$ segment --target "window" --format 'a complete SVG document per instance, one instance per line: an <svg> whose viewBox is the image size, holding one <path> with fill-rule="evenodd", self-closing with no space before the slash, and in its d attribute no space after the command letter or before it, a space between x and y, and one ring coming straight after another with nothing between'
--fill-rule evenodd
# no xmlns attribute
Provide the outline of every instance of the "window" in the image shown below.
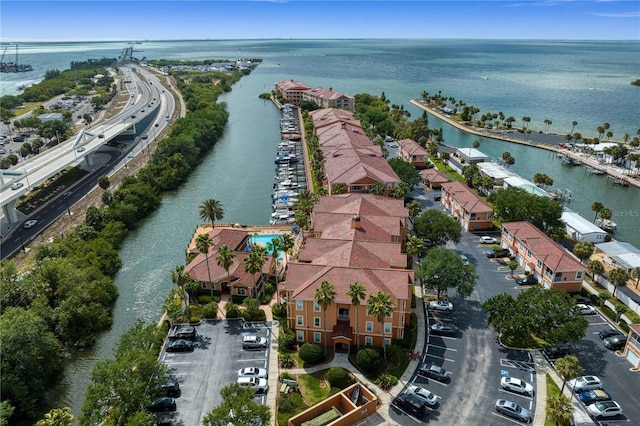
<svg viewBox="0 0 640 426"><path fill-rule="evenodd" d="M319 304L315 301L314 302L314 312L320 312L321 309Z"/></svg>
<svg viewBox="0 0 640 426"><path fill-rule="evenodd" d="M402 304L402 311L406 311L406 301L403 301Z"/></svg>
<svg viewBox="0 0 640 426"><path fill-rule="evenodd" d="M385 338L384 341L384 346L388 346L386 347L390 346L391 342L391 339Z"/></svg>
<svg viewBox="0 0 640 426"><path fill-rule="evenodd" d="M303 317L302 315L298 315L296 318L296 322L298 326L303 326Z"/></svg>
<svg viewBox="0 0 640 426"><path fill-rule="evenodd" d="M296 300L296 310L301 311L303 310L303 304L302 300Z"/></svg>
<svg viewBox="0 0 640 426"><path fill-rule="evenodd" d="M207 283L203 282L201 282L201 285L202 289L207 289Z"/></svg>
<svg viewBox="0 0 640 426"><path fill-rule="evenodd" d="M314 317L314 327L319 328L321 325L320 318L318 317Z"/></svg>
<svg viewBox="0 0 640 426"><path fill-rule="evenodd" d="M519 248L520 250L524 250L525 247L523 243L521 241L519 244Z"/></svg>
<svg viewBox="0 0 640 426"><path fill-rule="evenodd" d="M315 332L314 335L314 342L316 343L320 343L321 341L321 333L317 332Z"/></svg>
<svg viewBox="0 0 640 426"><path fill-rule="evenodd" d="M373 322L371 321L367 321L366 324L365 328L367 332L372 332L373 330Z"/></svg>
<svg viewBox="0 0 640 426"><path fill-rule="evenodd" d="M391 333L391 323L384 323L384 333L387 334Z"/></svg>
<svg viewBox="0 0 640 426"><path fill-rule="evenodd" d="M245 296L246 294L246 290L243 288L238 288L237 291L237 295L241 296Z"/></svg>
<svg viewBox="0 0 640 426"><path fill-rule="evenodd" d="M527 250L527 258L530 258L532 254L532 252L529 248L529 250Z"/></svg>
<svg viewBox="0 0 640 426"><path fill-rule="evenodd" d="M538 269L542 268L542 262L543 261L539 260L537 262L537 268L540 268Z"/></svg>
<svg viewBox="0 0 640 426"><path fill-rule="evenodd" d="M373 338L369 336L366 336L365 339L365 346L372 346L373 342Z"/></svg>
<svg viewBox="0 0 640 426"><path fill-rule="evenodd" d="M578 271L576 274L576 279L582 279L583 277L583 271Z"/></svg>
<svg viewBox="0 0 640 426"><path fill-rule="evenodd" d="M297 341L304 341L304 332L302 331L297 331Z"/></svg>

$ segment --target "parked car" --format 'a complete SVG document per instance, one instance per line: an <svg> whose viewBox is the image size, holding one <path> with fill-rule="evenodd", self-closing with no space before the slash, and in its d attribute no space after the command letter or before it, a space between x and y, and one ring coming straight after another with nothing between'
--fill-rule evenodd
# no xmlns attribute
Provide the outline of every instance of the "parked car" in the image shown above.
<svg viewBox="0 0 640 426"><path fill-rule="evenodd" d="M533 386L531 384L527 383L520 379L511 377L502 377L500 383L502 388L506 390L530 396L533 396L534 392Z"/></svg>
<svg viewBox="0 0 640 426"><path fill-rule="evenodd" d="M426 402L425 402L414 394L407 393L403 393L395 399L395 403L399 408L408 413L412 414L417 417L422 417L426 410Z"/></svg>
<svg viewBox="0 0 640 426"><path fill-rule="evenodd" d="M606 338L618 335L622 335L622 334L619 330L610 328L608 329L606 329L599 332L599 337L604 340Z"/></svg>
<svg viewBox="0 0 640 426"><path fill-rule="evenodd" d="M38 222L37 220L29 220L25 222L23 226L24 229L29 229L35 226Z"/></svg>
<svg viewBox="0 0 640 426"><path fill-rule="evenodd" d="M597 313L596 309L592 306L583 304L577 304L577 306L581 315L593 315Z"/></svg>
<svg viewBox="0 0 640 426"><path fill-rule="evenodd" d="M470 264L469 260L467 256L463 254L461 254L460 257L463 263L463 264L468 265Z"/></svg>
<svg viewBox="0 0 640 426"><path fill-rule="evenodd" d="M538 284L538 280L532 275L527 275L527 276L517 279L516 282L517 285L534 285Z"/></svg>
<svg viewBox="0 0 640 426"><path fill-rule="evenodd" d="M268 346L268 342L266 338L253 335L248 336L244 336L242 339L242 349L252 349L265 348Z"/></svg>
<svg viewBox="0 0 640 426"><path fill-rule="evenodd" d="M438 300L440 301L431 301L429 304L429 308L434 310L451 312L454 308L453 304L450 302L442 300Z"/></svg>
<svg viewBox="0 0 640 426"><path fill-rule="evenodd" d="M166 352L189 352L194 350L193 343L192 341L184 339L179 339L177 340L170 341L166 348Z"/></svg>
<svg viewBox="0 0 640 426"><path fill-rule="evenodd" d="M600 389L602 388L602 383L598 376L588 375L590 376L582 376L568 381L567 386L575 392L577 393L589 390Z"/></svg>
<svg viewBox="0 0 640 426"><path fill-rule="evenodd" d="M576 304L582 304L591 305L592 303L592 302L590 298L585 296L578 296L574 298Z"/></svg>
<svg viewBox="0 0 640 426"><path fill-rule="evenodd" d="M479 240L480 244L496 244L497 242L497 241L494 237L486 236L481 236Z"/></svg>
<svg viewBox="0 0 640 426"><path fill-rule="evenodd" d="M611 336L604 339L604 346L609 349L612 350L619 350L625 347L625 346L627 342L627 337L622 335L618 335L614 336Z"/></svg>
<svg viewBox="0 0 640 426"><path fill-rule="evenodd" d="M618 403L614 401L600 401L588 406L587 411L592 415L597 418L604 417L614 417L622 414L622 409Z"/></svg>
<svg viewBox="0 0 640 426"><path fill-rule="evenodd" d="M24 184L20 182L16 182L12 184L11 183L10 189L12 190L16 190L24 186Z"/></svg>
<svg viewBox="0 0 640 426"><path fill-rule="evenodd" d="M170 397L160 397L155 400L150 404L145 407L147 411L155 413L160 412L165 412L176 411L177 408L176 403L174 398Z"/></svg>
<svg viewBox="0 0 640 426"><path fill-rule="evenodd" d="M170 378L166 382L166 383L162 385L162 388L167 397L171 397L175 398L180 396L181 394L181 390L179 384L176 380Z"/></svg>
<svg viewBox="0 0 640 426"><path fill-rule="evenodd" d="M175 340L182 339L194 341L197 337L197 333L194 326L178 326L173 329L173 333L169 336L171 340Z"/></svg>
<svg viewBox="0 0 640 426"><path fill-rule="evenodd" d="M412 394L424 401L427 405L432 406L436 405L437 401L436 395L424 388L414 385L409 385L407 388L407 393Z"/></svg>
<svg viewBox="0 0 640 426"><path fill-rule="evenodd" d="M448 371L441 367L432 363L422 363L417 370L417 374L429 378L442 382L446 381L448 379L449 375Z"/></svg>
<svg viewBox="0 0 640 426"><path fill-rule="evenodd" d="M608 392L603 389L594 389L596 390L591 390L579 393L578 398L586 405L590 405L590 404L602 401L607 401L612 400L611 396Z"/></svg>
<svg viewBox="0 0 640 426"><path fill-rule="evenodd" d="M238 377L247 377L268 378L268 372L267 370L263 368L251 367L245 367L247 368L240 369L238 372Z"/></svg>
<svg viewBox="0 0 640 426"><path fill-rule="evenodd" d="M454 326L447 324L437 323L430 326L430 333L436 335L450 336L451 337L455 336L457 332L457 330Z"/></svg>
<svg viewBox="0 0 640 426"><path fill-rule="evenodd" d="M485 251L485 253L486 257L490 259L495 258L501 258L509 256L510 253L508 249L502 249L495 251L496 250L491 250Z"/></svg>
<svg viewBox="0 0 640 426"><path fill-rule="evenodd" d="M437 194L433 196L433 200L436 201L441 201L441 194Z"/></svg>
<svg viewBox="0 0 640 426"><path fill-rule="evenodd" d="M257 393L265 393L268 391L268 387L267 380L263 378L251 377L239 377L236 382L242 386L250 387Z"/></svg>
<svg viewBox="0 0 640 426"><path fill-rule="evenodd" d="M531 418L530 411L513 402L508 400L498 399L495 404L496 411L507 416L526 423L530 422Z"/></svg>
<svg viewBox="0 0 640 426"><path fill-rule="evenodd" d="M568 355L571 353L571 347L568 343L560 344L544 348L543 351L548 357L553 359Z"/></svg>

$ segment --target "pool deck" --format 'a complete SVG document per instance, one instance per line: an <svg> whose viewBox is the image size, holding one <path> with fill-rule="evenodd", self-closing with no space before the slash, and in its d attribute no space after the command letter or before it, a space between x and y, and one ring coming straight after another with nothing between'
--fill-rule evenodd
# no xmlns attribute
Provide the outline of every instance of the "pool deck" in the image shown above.
<svg viewBox="0 0 640 426"><path fill-rule="evenodd" d="M214 228L220 229L231 229L245 231L249 235L282 234L289 234L295 238L295 234L293 236L292 225L243 225L228 223L216 223ZM199 235L210 232L214 229L210 223L207 223L197 226L187 248L187 253L197 252L196 248L196 240Z"/></svg>

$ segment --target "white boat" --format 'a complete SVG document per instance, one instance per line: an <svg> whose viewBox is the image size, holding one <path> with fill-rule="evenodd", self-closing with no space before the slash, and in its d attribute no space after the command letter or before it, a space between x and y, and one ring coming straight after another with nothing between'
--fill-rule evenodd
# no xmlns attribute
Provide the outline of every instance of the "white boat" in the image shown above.
<svg viewBox="0 0 640 426"><path fill-rule="evenodd" d="M615 231L617 228L617 224L611 220L598 218L595 221L595 225L606 231Z"/></svg>

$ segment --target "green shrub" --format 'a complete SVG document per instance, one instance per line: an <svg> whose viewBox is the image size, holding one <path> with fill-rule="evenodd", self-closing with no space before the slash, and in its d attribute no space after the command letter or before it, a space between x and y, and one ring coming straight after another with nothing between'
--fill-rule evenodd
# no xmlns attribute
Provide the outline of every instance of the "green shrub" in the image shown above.
<svg viewBox="0 0 640 426"><path fill-rule="evenodd" d="M199 304L205 305L213 301L213 299L210 294L199 294L197 298Z"/></svg>
<svg viewBox="0 0 640 426"><path fill-rule="evenodd" d="M217 303L211 302L204 306L202 310L202 314L204 318L216 318L217 316L218 311L218 307Z"/></svg>
<svg viewBox="0 0 640 426"><path fill-rule="evenodd" d="M353 381L348 371L341 367L332 367L326 372L325 378L329 383L333 387L343 389L351 385Z"/></svg>
<svg viewBox="0 0 640 426"><path fill-rule="evenodd" d="M291 350L295 347L296 339L295 334L293 330L287 328L283 328L280 332L279 340L278 342L279 346L279 350Z"/></svg>
<svg viewBox="0 0 640 426"><path fill-rule="evenodd" d="M607 306L603 305L601 308L603 312L608 317L611 319L615 319L616 317L616 315L614 311Z"/></svg>
<svg viewBox="0 0 640 426"><path fill-rule="evenodd" d="M322 347L314 343L310 342L303 344L298 353L300 358L307 363L314 364L318 363L324 360L325 356L324 351Z"/></svg>
<svg viewBox="0 0 640 426"><path fill-rule="evenodd" d="M623 320L620 320L618 323L618 325L622 328L625 333L629 333L630 329L629 325Z"/></svg>
<svg viewBox="0 0 640 426"><path fill-rule="evenodd" d="M231 318L239 318L241 315L239 307L234 303L230 302L226 302L228 303L225 305L226 317L226 318L230 319Z"/></svg>
<svg viewBox="0 0 640 426"><path fill-rule="evenodd" d="M356 359L358 367L367 373L371 373L375 372L379 370L381 364L380 355L375 349L371 348L363 348L356 354Z"/></svg>
<svg viewBox="0 0 640 426"><path fill-rule="evenodd" d="M293 367L294 363L294 360L290 353L282 353L280 354L279 355L279 362L281 367L284 368L289 368Z"/></svg>
<svg viewBox="0 0 640 426"><path fill-rule="evenodd" d="M245 296L232 295L231 297L231 301L235 304L238 305L242 305L244 301L247 297Z"/></svg>
<svg viewBox="0 0 640 426"><path fill-rule="evenodd" d="M293 393L281 394L278 400L278 405L279 411L289 414L295 414L299 407L304 407L305 406L300 393L292 392Z"/></svg>
<svg viewBox="0 0 640 426"><path fill-rule="evenodd" d="M285 320L286 319L287 309L286 304L275 304L271 306L273 317L278 319Z"/></svg>
<svg viewBox="0 0 640 426"><path fill-rule="evenodd" d="M395 376L386 374L381 374L381 375L377 377L374 381L374 383L382 389L387 390L397 384L398 380Z"/></svg>
<svg viewBox="0 0 640 426"><path fill-rule="evenodd" d="M287 372L282 372L279 377L279 378L281 382L285 380L293 380L295 379L293 375Z"/></svg>

